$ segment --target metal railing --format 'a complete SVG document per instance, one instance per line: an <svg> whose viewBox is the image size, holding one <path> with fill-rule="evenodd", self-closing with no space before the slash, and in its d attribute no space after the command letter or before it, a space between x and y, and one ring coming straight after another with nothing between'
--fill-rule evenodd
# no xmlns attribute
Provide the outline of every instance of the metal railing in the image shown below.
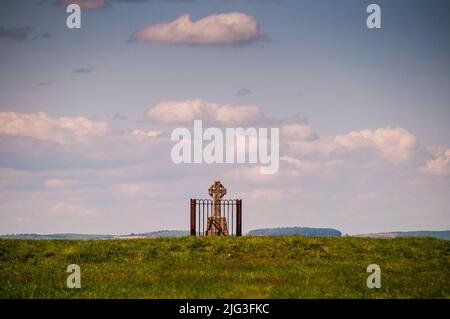
<svg viewBox="0 0 450 319"><path fill-rule="evenodd" d="M206 236L208 228L208 218L213 216L214 212L214 201L210 199L190 199L190 234L193 236ZM222 199L219 204L220 206L220 216L226 217L228 236L242 236L242 199Z"/></svg>

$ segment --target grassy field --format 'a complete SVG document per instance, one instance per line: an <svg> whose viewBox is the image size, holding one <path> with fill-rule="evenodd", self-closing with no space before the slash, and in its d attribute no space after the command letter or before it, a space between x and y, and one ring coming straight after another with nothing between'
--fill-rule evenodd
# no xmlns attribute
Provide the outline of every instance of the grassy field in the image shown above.
<svg viewBox="0 0 450 319"><path fill-rule="evenodd" d="M0 240L0 298L6 298L450 298L450 242L431 238L368 239L360 238L319 238L290 236L284 237L198 238L178 238L123 240L70 241L62 240ZM382 289L368 289L366 285L366 266L373 263L380 265L382 270ZM66 267L73 262L81 267L81 289L67 289L66 284Z"/></svg>

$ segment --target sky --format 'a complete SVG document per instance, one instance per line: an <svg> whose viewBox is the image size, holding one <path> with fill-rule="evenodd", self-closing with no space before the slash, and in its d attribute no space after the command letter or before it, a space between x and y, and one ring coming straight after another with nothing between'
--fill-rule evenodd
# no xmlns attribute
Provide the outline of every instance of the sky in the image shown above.
<svg viewBox="0 0 450 319"><path fill-rule="evenodd" d="M243 231L282 226L329 227L351 234L405 230L450 230L450 25L450 4L447 0L413 1L310 0L306 1L272 0L3 0L0 14L0 233L56 233L60 232L126 234L168 229L189 229L189 198L206 198L208 188L214 180L221 180L227 189L229 198L243 198ZM202 119L208 127L280 127L280 169L276 175L261 175L257 164L176 164L172 162L170 134L175 127L191 127L194 119ZM81 29L67 29L65 5L77 2L81 7ZM381 7L381 29L368 29L366 7L373 2Z"/></svg>

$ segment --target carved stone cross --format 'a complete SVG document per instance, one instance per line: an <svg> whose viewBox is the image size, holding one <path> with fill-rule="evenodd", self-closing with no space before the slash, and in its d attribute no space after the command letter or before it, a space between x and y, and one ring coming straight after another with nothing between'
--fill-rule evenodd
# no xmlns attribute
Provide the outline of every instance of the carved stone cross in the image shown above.
<svg viewBox="0 0 450 319"><path fill-rule="evenodd" d="M226 188L222 185L220 181L215 181L211 186L208 191L214 202L214 216L220 216L220 200L225 196L227 192Z"/></svg>
<svg viewBox="0 0 450 319"><path fill-rule="evenodd" d="M227 192L226 188L222 185L220 181L215 181L211 186L208 191L209 191L209 195L214 199L212 200L219 200L221 199L225 196Z"/></svg>

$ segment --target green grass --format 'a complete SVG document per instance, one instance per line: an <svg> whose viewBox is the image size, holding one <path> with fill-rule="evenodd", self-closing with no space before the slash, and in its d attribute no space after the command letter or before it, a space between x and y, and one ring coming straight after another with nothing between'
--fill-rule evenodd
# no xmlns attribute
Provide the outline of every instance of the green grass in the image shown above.
<svg viewBox="0 0 450 319"><path fill-rule="evenodd" d="M290 236L286 237L197 238L169 238L126 240L67 241L63 240L0 240L0 298L6 298L450 298L450 242L431 238L368 239L362 238L319 238ZM382 270L382 289L368 289L366 285L366 267L373 263L380 265ZM81 289L67 289L66 284L66 267L73 262L81 267Z"/></svg>

